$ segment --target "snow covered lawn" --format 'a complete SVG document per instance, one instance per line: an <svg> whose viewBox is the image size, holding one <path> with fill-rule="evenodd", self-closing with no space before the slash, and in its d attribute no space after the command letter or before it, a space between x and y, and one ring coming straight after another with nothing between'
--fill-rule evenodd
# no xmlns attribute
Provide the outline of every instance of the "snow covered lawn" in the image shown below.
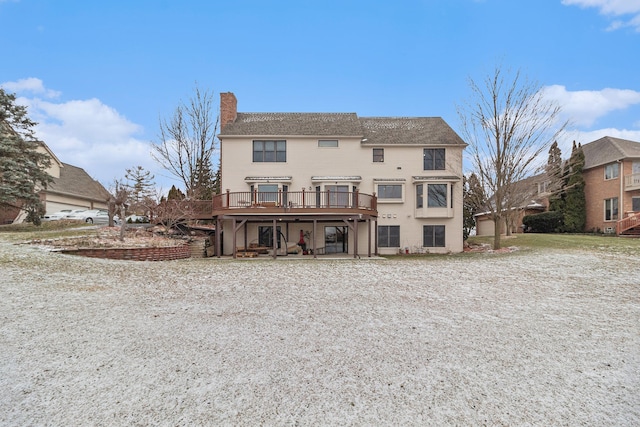
<svg viewBox="0 0 640 427"><path fill-rule="evenodd" d="M238 260L196 259L157 263L99 260L51 253L32 246L0 242L0 425L462 425L640 425L640 263L626 255L601 250L544 252L520 251L509 254L469 254L462 256L388 260Z"/></svg>

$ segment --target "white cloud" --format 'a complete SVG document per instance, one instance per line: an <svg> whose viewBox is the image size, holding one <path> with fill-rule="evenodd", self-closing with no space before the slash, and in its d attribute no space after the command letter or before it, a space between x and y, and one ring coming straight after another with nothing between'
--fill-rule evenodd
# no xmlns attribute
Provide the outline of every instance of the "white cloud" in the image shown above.
<svg viewBox="0 0 640 427"><path fill-rule="evenodd" d="M162 180L158 173L158 164L151 158L149 142L136 138L143 131L142 127L130 121L116 110L97 99L60 101L42 98L60 93L46 89L41 80L33 78L0 84L5 90L14 91L19 95L16 101L20 104L27 106L29 115L37 124L35 128L36 136L47 144L61 161L83 168L87 173L107 187L117 178L122 180L126 169L139 165L156 175L156 182Z"/></svg>
<svg viewBox="0 0 640 427"><path fill-rule="evenodd" d="M34 94L45 96L47 98L56 98L60 96L60 92L46 89L43 84L42 80L36 78L30 77L31 78L21 79L15 82L5 82L0 85L2 88L9 92L18 93L28 92Z"/></svg>
<svg viewBox="0 0 640 427"><path fill-rule="evenodd" d="M544 88L545 95L559 104L562 108L562 113L570 120L573 125L579 126L590 127L600 118L614 111L623 110L634 105L640 105L640 92L628 89L618 89L606 88L599 91L568 91L565 86L559 85L552 85Z"/></svg>
<svg viewBox="0 0 640 427"><path fill-rule="evenodd" d="M584 8L594 7L599 9L601 14L609 16L619 17L629 15L634 15L627 21L621 20L616 20L610 25L609 30L615 30L620 28L629 26L634 27L636 31L640 31L640 0L562 0L562 5L575 5Z"/></svg>

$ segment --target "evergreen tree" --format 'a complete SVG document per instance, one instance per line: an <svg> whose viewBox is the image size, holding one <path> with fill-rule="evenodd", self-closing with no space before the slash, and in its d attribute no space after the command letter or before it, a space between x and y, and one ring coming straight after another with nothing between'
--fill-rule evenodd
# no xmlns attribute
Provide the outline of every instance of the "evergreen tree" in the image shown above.
<svg viewBox="0 0 640 427"><path fill-rule="evenodd" d="M195 171L194 170L193 184L190 196L193 198L203 200L212 200L213 196L216 192L215 187L216 186L215 177L211 169L211 162L207 159L198 159Z"/></svg>
<svg viewBox="0 0 640 427"><path fill-rule="evenodd" d="M144 203L149 200L153 200L155 196L155 188L154 175L152 175L150 171L146 171L142 166L137 166L134 168L126 169L125 179L127 180L127 185L126 185L130 195L130 200L131 204L137 204Z"/></svg>
<svg viewBox="0 0 640 427"><path fill-rule="evenodd" d="M44 210L38 194L39 189L46 188L47 184L52 182L52 178L46 171L52 162L49 156L36 150L41 146L35 137L33 127L37 124L28 118L26 107L15 104L16 94L9 94L0 88L0 206L6 206L19 207L28 212L27 219L39 226L40 216Z"/></svg>
<svg viewBox="0 0 640 427"><path fill-rule="evenodd" d="M571 155L568 166L569 172L566 188L566 194L564 210L564 219L565 231L570 232L583 232L586 224L586 213L585 182L583 176L583 170L585 162L584 153L580 144L577 147L574 141Z"/></svg>
<svg viewBox="0 0 640 427"><path fill-rule="evenodd" d="M564 201L565 197L564 188L566 185L566 177L562 158L562 154L557 142L554 142L550 148L548 160L545 170L547 176L548 182L547 190L550 194L549 199L549 210L554 211L563 212L564 208Z"/></svg>
<svg viewBox="0 0 640 427"><path fill-rule="evenodd" d="M215 174L215 182L214 186L215 194L220 194L222 193L221 186L221 159L219 159L218 168Z"/></svg>
<svg viewBox="0 0 640 427"><path fill-rule="evenodd" d="M169 191L167 196L167 200L183 200L185 197L184 193L173 185Z"/></svg>

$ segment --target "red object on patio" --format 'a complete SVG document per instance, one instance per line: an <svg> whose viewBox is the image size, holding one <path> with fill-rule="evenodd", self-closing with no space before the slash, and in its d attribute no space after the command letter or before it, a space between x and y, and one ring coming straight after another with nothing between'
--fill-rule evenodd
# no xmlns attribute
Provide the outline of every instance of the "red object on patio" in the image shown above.
<svg viewBox="0 0 640 427"><path fill-rule="evenodd" d="M300 230L300 238L298 244L302 246L303 245L305 245L304 235L303 230Z"/></svg>

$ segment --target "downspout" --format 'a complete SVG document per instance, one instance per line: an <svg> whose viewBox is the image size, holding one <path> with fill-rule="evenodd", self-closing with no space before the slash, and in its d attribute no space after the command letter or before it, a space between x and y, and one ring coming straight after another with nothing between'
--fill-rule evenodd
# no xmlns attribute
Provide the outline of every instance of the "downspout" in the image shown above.
<svg viewBox="0 0 640 427"><path fill-rule="evenodd" d="M620 172L619 176L620 180L620 204L619 208L620 210L618 218L619 222L624 216L625 211L624 206L624 161L622 160L618 160L618 161L620 165Z"/></svg>

